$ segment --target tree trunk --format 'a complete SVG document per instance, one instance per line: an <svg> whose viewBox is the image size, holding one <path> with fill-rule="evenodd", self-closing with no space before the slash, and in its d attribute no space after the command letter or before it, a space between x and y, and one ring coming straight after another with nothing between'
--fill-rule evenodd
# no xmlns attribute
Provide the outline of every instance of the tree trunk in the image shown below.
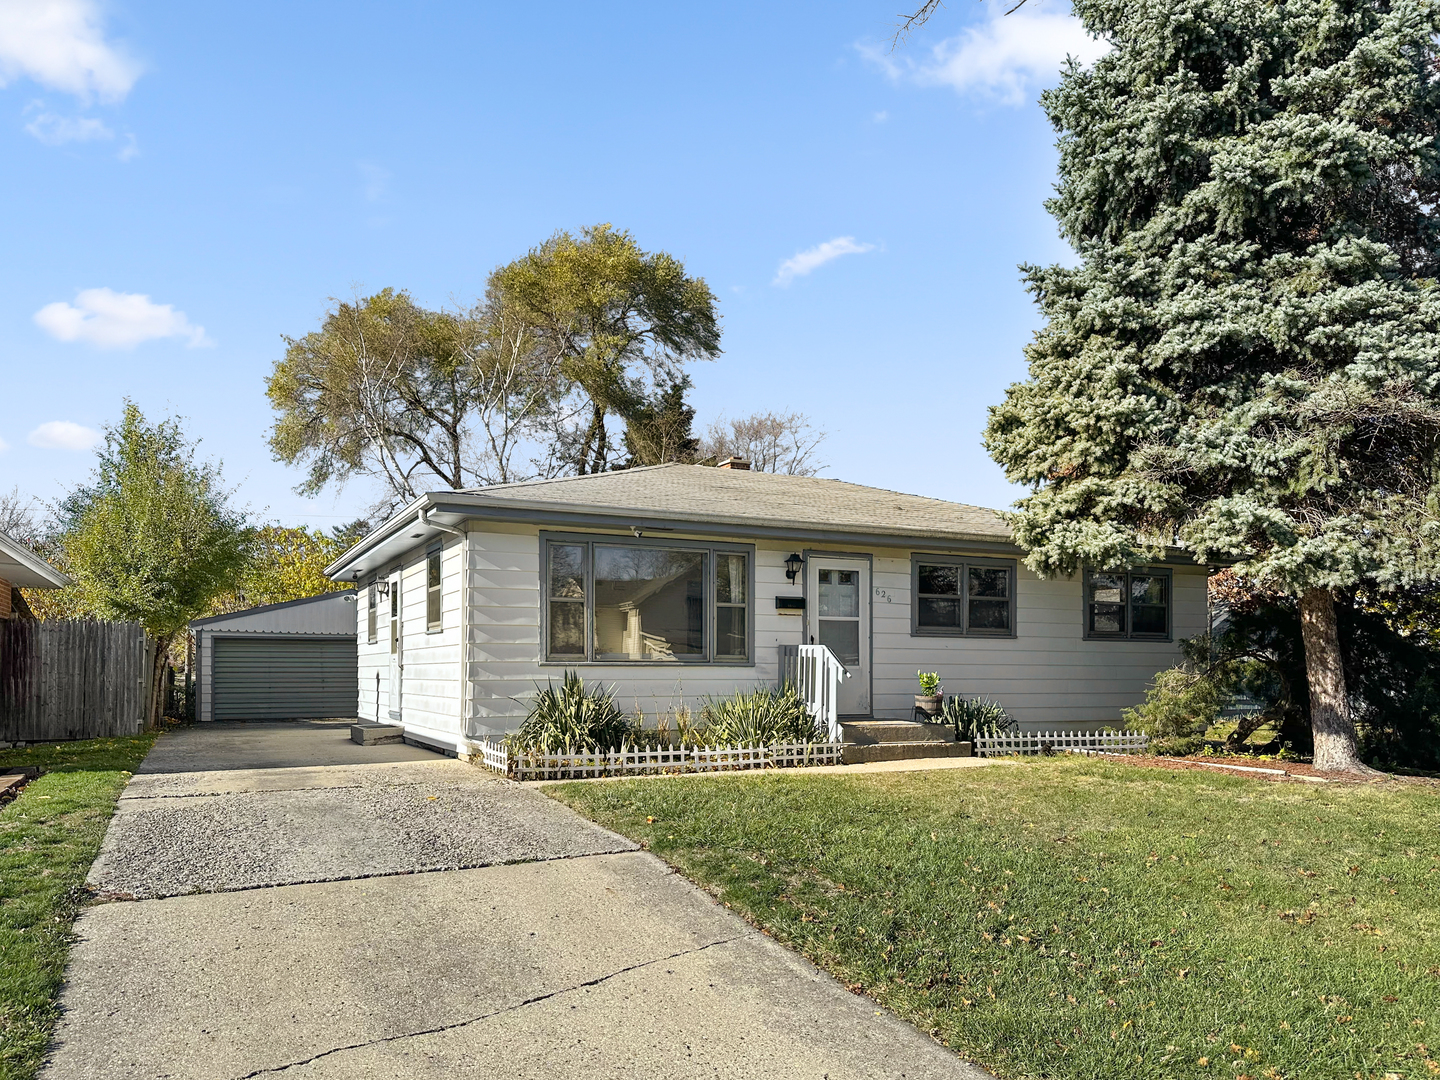
<svg viewBox="0 0 1440 1080"><path fill-rule="evenodd" d="M159 727L163 718L160 714L163 705L164 665L174 634L157 639L152 656L153 663L152 678L150 689L150 723L152 727Z"/></svg>
<svg viewBox="0 0 1440 1080"><path fill-rule="evenodd" d="M1347 698L1334 597L1329 590L1317 588L1306 591L1298 600L1305 656L1314 747L1314 765L1319 770L1362 773L1373 773L1360 759L1356 731Z"/></svg>

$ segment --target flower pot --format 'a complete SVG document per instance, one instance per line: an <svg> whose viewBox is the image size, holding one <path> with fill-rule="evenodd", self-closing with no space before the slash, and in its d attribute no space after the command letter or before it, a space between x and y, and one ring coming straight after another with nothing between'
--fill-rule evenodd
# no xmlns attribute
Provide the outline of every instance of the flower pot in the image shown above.
<svg viewBox="0 0 1440 1080"><path fill-rule="evenodd" d="M940 715L944 697L943 693L934 695L915 695L914 699L916 711L924 714L932 720Z"/></svg>

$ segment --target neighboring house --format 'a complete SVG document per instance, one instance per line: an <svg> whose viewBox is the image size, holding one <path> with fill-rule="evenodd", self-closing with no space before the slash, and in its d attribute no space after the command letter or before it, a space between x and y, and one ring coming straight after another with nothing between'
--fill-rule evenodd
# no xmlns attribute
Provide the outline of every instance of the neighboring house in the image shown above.
<svg viewBox="0 0 1440 1080"><path fill-rule="evenodd" d="M199 721L224 720L352 718L357 715L357 653L355 639L355 592L342 591L191 621L196 651L196 710Z"/></svg>
<svg viewBox="0 0 1440 1080"><path fill-rule="evenodd" d="M1123 708L1138 703L1155 673L1180 659L1179 641L1206 628L1206 569L1180 554L1153 568L1042 581L1025 568L1006 522L991 510L825 479L750 472L742 461L716 468L673 464L586 476L424 495L344 554L326 573L358 584L360 716L401 722L409 739L466 754L470 740L517 729L536 687L572 668L617 690L618 704L653 718L683 703L695 709L706 697L779 681L782 645L828 645L850 673L840 690L841 712L853 717L911 718L917 669L939 672L947 694L995 697L1029 730L1115 724Z"/></svg>
<svg viewBox="0 0 1440 1080"><path fill-rule="evenodd" d="M70 579L34 553L27 547L4 533L0 533L0 620L33 617L20 592L20 588L45 589L62 588L70 583Z"/></svg>

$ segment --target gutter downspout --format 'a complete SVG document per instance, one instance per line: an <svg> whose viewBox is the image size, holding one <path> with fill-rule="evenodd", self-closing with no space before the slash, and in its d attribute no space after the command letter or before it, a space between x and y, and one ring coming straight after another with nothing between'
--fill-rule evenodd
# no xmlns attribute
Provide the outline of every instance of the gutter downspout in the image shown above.
<svg viewBox="0 0 1440 1080"><path fill-rule="evenodd" d="M418 512L418 519L421 524L458 537L460 541L460 600L458 664L459 684L459 749L468 738L468 722L470 718L472 699L471 687L468 678L468 634L469 614L468 579L469 575L468 556L468 529L463 530L429 519L429 506L422 505Z"/></svg>

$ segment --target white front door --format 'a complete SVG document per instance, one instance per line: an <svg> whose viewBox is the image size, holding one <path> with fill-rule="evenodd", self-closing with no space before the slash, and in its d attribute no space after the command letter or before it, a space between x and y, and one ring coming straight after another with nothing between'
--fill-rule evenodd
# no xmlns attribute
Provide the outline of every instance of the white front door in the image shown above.
<svg viewBox="0 0 1440 1080"><path fill-rule="evenodd" d="M849 677L841 681L839 695L840 715L867 716L871 714L870 683L871 642L870 593L870 566L866 560L810 555L807 568L808 603L807 634L809 643L826 645L845 667Z"/></svg>
<svg viewBox="0 0 1440 1080"><path fill-rule="evenodd" d="M396 721L401 718L401 699L403 664L402 608L400 591L401 579L398 573L389 578L389 602L390 608L389 631L390 654L389 659L389 716Z"/></svg>

